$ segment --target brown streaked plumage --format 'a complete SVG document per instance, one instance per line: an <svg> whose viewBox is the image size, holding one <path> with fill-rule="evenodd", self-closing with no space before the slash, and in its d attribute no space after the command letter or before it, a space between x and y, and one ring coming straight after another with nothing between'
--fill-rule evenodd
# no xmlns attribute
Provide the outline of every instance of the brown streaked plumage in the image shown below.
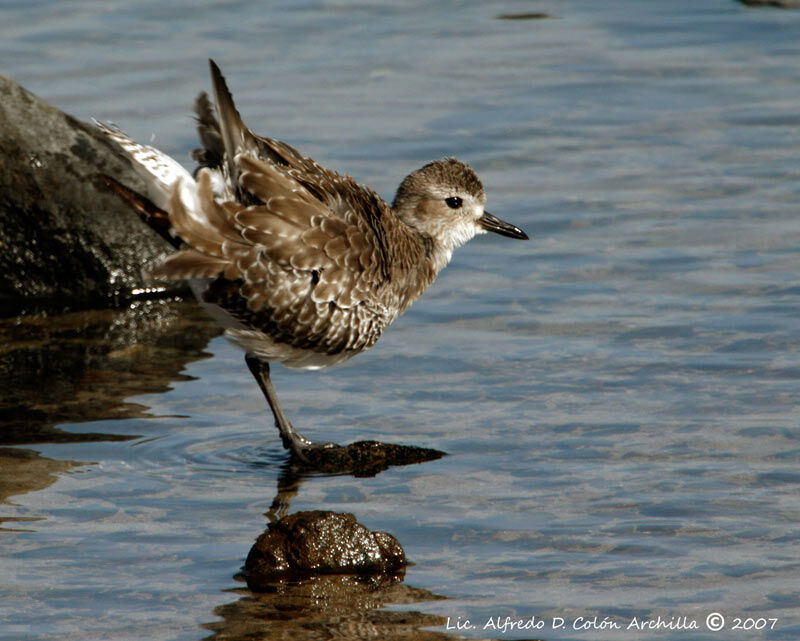
<svg viewBox="0 0 800 641"><path fill-rule="evenodd" d="M485 192L472 168L452 157L429 163L403 180L391 207L372 190L321 166L281 141L255 135L244 125L218 67L210 61L217 115L204 92L194 104L202 147L192 155L199 165L194 177L159 151L136 144L117 130L97 124L130 153L149 187L139 201L119 185L114 188L149 220L164 220L157 212L167 210L173 236L182 241L181 249L151 269L154 278L189 279L200 301L227 327L227 335L245 350L248 364L271 407L285 446L303 460L308 448L321 447L298 434L282 413L269 378L269 362L278 361L289 367L318 368L341 362L372 346L386 327L421 295L451 258L452 251L475 235L489 230L513 238L528 239L523 231L484 212Z"/></svg>

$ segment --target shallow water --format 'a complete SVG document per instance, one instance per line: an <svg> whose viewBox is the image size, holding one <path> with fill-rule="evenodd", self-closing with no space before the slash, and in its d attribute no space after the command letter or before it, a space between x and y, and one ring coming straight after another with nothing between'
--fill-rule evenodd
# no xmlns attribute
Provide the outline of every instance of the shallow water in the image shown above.
<svg viewBox="0 0 800 641"><path fill-rule="evenodd" d="M275 638L450 638L454 636L559 639L797 639L800 635L800 431L800 277L798 273L800 170L800 11L749 9L729 0L656 2L536 2L360 4L356 3L7 3L0 7L3 72L72 115L106 119L186 161L195 138L189 110L196 91L208 88L206 57L220 62L247 123L372 186L388 198L402 176L429 159L452 154L472 163L488 188L490 211L521 226L534 237L529 244L482 236L460 250L428 294L390 329L375 348L343 366L315 374L276 369L275 383L288 414L312 438L345 442L368 438L438 448L451 454L436 462L387 470L373 478L319 475L300 480L290 508L352 511L367 527L392 532L413 562L401 584L313 586L255 598L233 577L265 523L287 460L243 359L191 305L168 301L78 322L74 318L4 323L5 414L0 471L0 639L231 639L260 634ZM699 630L625 630L633 617L698 623ZM544 629L502 630L485 623L507 617L544 622ZM497 20L494 15L535 11L549 12L549 20ZM572 629L595 616L623 629ZM723 632L709 633L705 618L716 611L726 618ZM734 630L735 618L752 619L763 630Z"/></svg>

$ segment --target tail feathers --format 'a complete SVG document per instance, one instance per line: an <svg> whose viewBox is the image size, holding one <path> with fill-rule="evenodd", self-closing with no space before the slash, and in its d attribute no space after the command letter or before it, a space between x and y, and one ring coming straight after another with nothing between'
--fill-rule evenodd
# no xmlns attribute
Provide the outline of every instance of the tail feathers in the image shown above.
<svg viewBox="0 0 800 641"><path fill-rule="evenodd" d="M156 206L149 200L107 175L100 175L112 191L133 208L144 222L175 248L179 249L184 246L184 241L197 240L197 234L206 240L205 247L211 247L219 255L209 255L191 248L182 249L159 263L145 270L148 276L155 279L172 280L200 278L215 278L231 266L230 260L221 257L222 244L214 235L214 229L210 231L185 211L178 194L179 187L174 190L173 198L177 205L175 211L179 211L180 220L185 236L181 238L179 229L172 223L172 216Z"/></svg>
<svg viewBox="0 0 800 641"><path fill-rule="evenodd" d="M131 206L139 215L141 219L171 245L176 248L180 247L182 241L172 233L172 227L168 213L154 204L150 200L127 187L108 175L102 174L100 176L105 182L120 198Z"/></svg>
<svg viewBox="0 0 800 641"><path fill-rule="evenodd" d="M169 257L148 271L153 278L167 279L185 279L214 278L221 275L228 275L235 267L236 260L252 249L244 242L240 233L227 216L228 212L215 201L208 170L203 170L198 174L197 207L192 211L187 210L184 199L180 196L181 184L175 186L169 205L170 211L169 218L173 231L185 244L183 249Z"/></svg>
<svg viewBox="0 0 800 641"><path fill-rule="evenodd" d="M228 278L236 278L238 261L248 256L253 260L254 248L243 235L240 227L234 223L234 214L239 208L232 203L219 204L214 198L208 170L204 170L198 175L197 208L190 212L184 205L184 201L179 194L179 187L175 188L170 204L170 222L176 234L191 248L179 253L180 257L166 260L162 269L153 270L153 275L170 278L213 277L221 274Z"/></svg>
<svg viewBox="0 0 800 641"><path fill-rule="evenodd" d="M198 135L203 148L193 150L192 157L199 165L198 170L203 167L214 169L222 169L225 150L219 124L214 114L214 108L210 101L206 92L200 92L195 101L195 110Z"/></svg>
<svg viewBox="0 0 800 641"><path fill-rule="evenodd" d="M159 209L166 210L168 205L173 186L179 179L192 177L188 171L176 161L162 152L152 147L136 143L120 130L94 119L94 124L99 128L111 139L118 143L122 148L132 159L134 169L144 181L147 187L147 196Z"/></svg>
<svg viewBox="0 0 800 641"><path fill-rule="evenodd" d="M217 194L214 189L212 176L210 170L202 170L197 177L197 188L196 209L193 213L194 218L198 219L203 225L215 230L222 238L235 242L241 242L242 238L239 229L233 222L235 213L241 208L230 200L220 203L217 198Z"/></svg>
<svg viewBox="0 0 800 641"><path fill-rule="evenodd" d="M229 265L229 261L202 253L193 249L184 249L170 256L147 271L152 278L170 280L201 278L214 278L220 275Z"/></svg>
<svg viewBox="0 0 800 641"><path fill-rule="evenodd" d="M169 203L170 221L175 232L185 243L201 252L220 258L223 254L222 246L226 239L219 231L212 226L205 224L189 213L185 207L179 194L179 189L175 189Z"/></svg>

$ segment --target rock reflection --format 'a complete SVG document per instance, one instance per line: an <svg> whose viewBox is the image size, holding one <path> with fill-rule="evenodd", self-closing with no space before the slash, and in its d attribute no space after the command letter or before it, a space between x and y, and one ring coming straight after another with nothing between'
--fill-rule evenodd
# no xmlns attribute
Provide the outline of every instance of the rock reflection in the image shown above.
<svg viewBox="0 0 800 641"><path fill-rule="evenodd" d="M57 480L57 474L65 472L75 466L76 462L54 460L39 456L38 452L22 448L10 448L0 447L0 494L0 503L8 503L10 497L44 489Z"/></svg>
<svg viewBox="0 0 800 641"><path fill-rule="evenodd" d="M45 489L57 480L59 473L64 473L79 463L71 461L55 460L40 456L38 452L22 448L0 447L0 504L10 504L10 497ZM0 531L25 531L25 526L5 526L5 523L33 521L40 520L20 517L10 517L0 516Z"/></svg>
<svg viewBox="0 0 800 641"><path fill-rule="evenodd" d="M442 632L426 630L420 628L445 626L446 621L444 617L403 609L384 610L387 605L407 605L446 598L423 589L413 588L402 583L403 577L401 573L397 575L367 578L345 575L324 575L297 582L276 583L271 592L253 593L244 590L238 591L243 596L234 602L217 608L213 611L222 621L206 624L205 628L213 632L207 641L235 641L249 639L290 639L298 641L328 640L332 639L367 640L444 641L454 638Z"/></svg>
<svg viewBox="0 0 800 641"><path fill-rule="evenodd" d="M0 319L0 420L0 444L9 445L39 443L124 440L135 436L91 433L74 434L58 429L56 424L136 417L143 415L147 408L123 400L132 395L164 392L171 382L188 378L180 373L187 363L205 357L203 350L211 338L222 332L195 303L170 300L147 300L135 303L124 309L89 310L53 316L39 315Z"/></svg>
<svg viewBox="0 0 800 641"><path fill-rule="evenodd" d="M171 300L151 300L134 303L125 309L89 310L52 316L36 315L0 319L0 445L128 440L136 435L93 433L74 433L57 428L59 424L143 416L147 408L124 400L131 395L162 392L168 389L171 382L188 378L180 372L187 363L205 357L203 351L210 338L222 332L196 304ZM9 497L46 488L56 480L58 475L81 463L73 461L57 461L43 457L33 450L6 447L0 449L0 502L8 502Z"/></svg>

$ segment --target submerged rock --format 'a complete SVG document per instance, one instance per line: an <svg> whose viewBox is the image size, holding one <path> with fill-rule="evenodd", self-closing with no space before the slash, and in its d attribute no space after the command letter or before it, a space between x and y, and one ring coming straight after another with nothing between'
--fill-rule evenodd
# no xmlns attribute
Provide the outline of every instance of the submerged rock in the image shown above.
<svg viewBox="0 0 800 641"><path fill-rule="evenodd" d="M738 0L743 4L747 6L760 6L778 8L793 9L800 8L800 0Z"/></svg>
<svg viewBox="0 0 800 641"><path fill-rule="evenodd" d="M495 16L495 19L502 20L538 20L552 18L552 15L544 12L522 12L518 13L509 13L499 14Z"/></svg>
<svg viewBox="0 0 800 641"><path fill-rule="evenodd" d="M244 575L249 587L254 591L260 591L276 581L296 579L321 574L345 574L368 575L393 574L407 565L404 551L399 543L392 535L382 532L373 532L358 522L353 514L328 511L305 511L289 515L269 525L267 530L259 536L249 553L244 568Z"/></svg>
<svg viewBox="0 0 800 641"><path fill-rule="evenodd" d="M120 148L95 128L60 111L7 77L0 75L0 314L7 316L32 308L51 310L73 309L98 304L103 306L131 298L136 290L152 287L141 275L142 267L170 250L169 246L142 222L134 212L110 191L98 174L105 173L134 189L142 189L144 185L135 173L129 159ZM173 292L185 286L170 286Z"/></svg>
<svg viewBox="0 0 800 641"><path fill-rule="evenodd" d="M436 460L446 455L446 453L435 449L401 445L369 440L345 445L329 444L325 447L306 451L308 462L304 463L298 461L298 465L330 473L349 473L360 478L374 476L392 466L409 465Z"/></svg>

